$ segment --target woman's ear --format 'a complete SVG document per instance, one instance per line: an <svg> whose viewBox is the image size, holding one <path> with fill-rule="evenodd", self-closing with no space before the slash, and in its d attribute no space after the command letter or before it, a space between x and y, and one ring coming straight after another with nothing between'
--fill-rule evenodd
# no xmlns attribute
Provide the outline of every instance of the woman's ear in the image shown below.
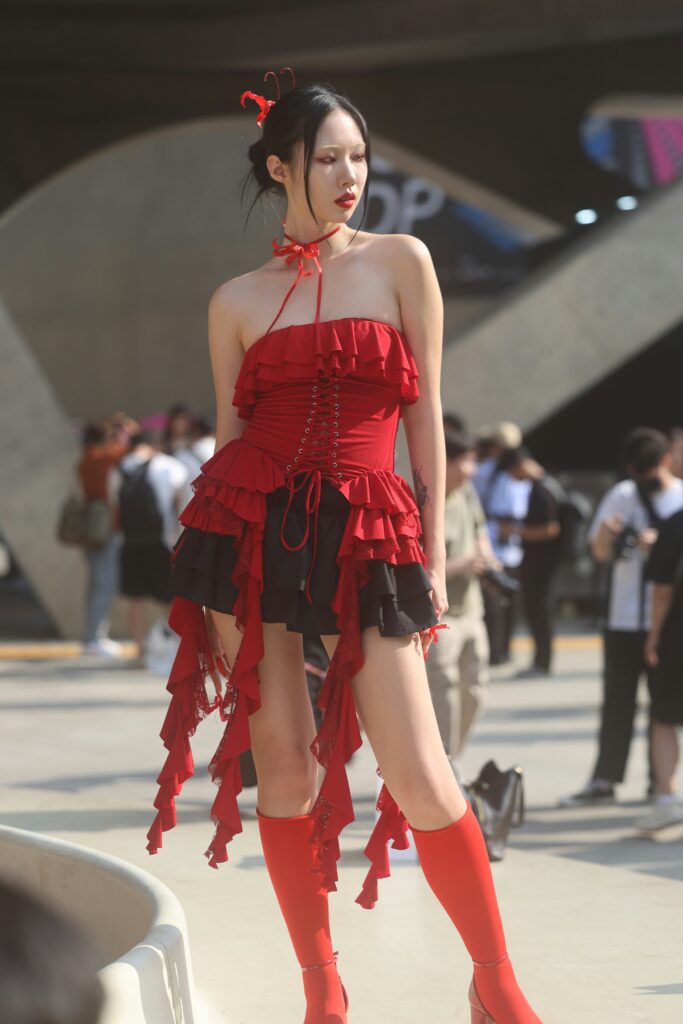
<svg viewBox="0 0 683 1024"><path fill-rule="evenodd" d="M274 154L267 156L266 165L270 175L276 182L284 186L285 181L288 175L285 164Z"/></svg>

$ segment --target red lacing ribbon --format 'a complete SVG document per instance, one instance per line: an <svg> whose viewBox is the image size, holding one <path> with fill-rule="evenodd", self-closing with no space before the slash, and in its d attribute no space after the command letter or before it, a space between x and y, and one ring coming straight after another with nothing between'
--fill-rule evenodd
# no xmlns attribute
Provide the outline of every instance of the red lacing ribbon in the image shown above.
<svg viewBox="0 0 683 1024"><path fill-rule="evenodd" d="M308 601L312 604L310 584L317 548L317 535L318 513L321 495L322 475L319 467L312 467L304 472L304 476L298 484L294 484L294 476L287 476L286 483L289 494L280 529L280 540L284 547L291 552L301 550L306 543L310 532L310 523L311 513L314 513L313 520L313 548L310 568L307 574L305 591ZM284 530L295 492L303 487L308 482L304 506L306 514L306 526L303 538L298 545L290 546L284 536Z"/></svg>
<svg viewBox="0 0 683 1024"><path fill-rule="evenodd" d="M438 630L451 627L446 623L438 623L419 631L419 636L423 638L429 635L434 643L439 643L437 632ZM424 654L424 660L426 661L428 657L428 649Z"/></svg>

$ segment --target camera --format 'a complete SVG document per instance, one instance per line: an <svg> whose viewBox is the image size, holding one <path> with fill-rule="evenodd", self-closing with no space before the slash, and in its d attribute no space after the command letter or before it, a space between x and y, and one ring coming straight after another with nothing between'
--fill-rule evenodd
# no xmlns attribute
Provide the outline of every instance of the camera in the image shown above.
<svg viewBox="0 0 683 1024"><path fill-rule="evenodd" d="M504 596L512 596L520 590L521 585L518 580L502 571L491 569L486 569L481 578L497 590Z"/></svg>
<svg viewBox="0 0 683 1024"><path fill-rule="evenodd" d="M631 525L626 525L622 531L616 538L614 542L613 553L613 557L615 561L622 560L628 560L638 545L639 537L639 530L635 527Z"/></svg>

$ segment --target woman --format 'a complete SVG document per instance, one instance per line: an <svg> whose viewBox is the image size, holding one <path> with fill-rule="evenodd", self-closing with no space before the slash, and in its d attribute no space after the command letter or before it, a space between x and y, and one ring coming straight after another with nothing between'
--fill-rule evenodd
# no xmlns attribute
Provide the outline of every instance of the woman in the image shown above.
<svg viewBox="0 0 683 1024"><path fill-rule="evenodd" d="M330 937L327 893L335 888L339 833L354 817L344 765L361 743L357 710L386 781L379 799L380 817L366 849L371 868L357 903L371 909L377 898L377 879L388 876L387 842L404 849L410 826L427 880L454 922L475 962L469 997L476 1024L527 1024L538 1021L516 983L506 948L483 837L470 807L462 797L441 743L423 663L446 603L444 572L444 446L439 389L443 303L427 248L414 237L353 231L347 225L362 195L367 205L369 143L365 119L347 99L321 84L293 89L274 102L246 92L259 106L263 137L248 150L259 193L285 199L285 239L266 264L219 287L209 302L209 341L217 404L217 449L194 484L196 494L179 519L185 528L175 550L171 623L182 639L168 688L174 696L161 734L170 753L162 774L148 850L157 852L163 831L175 823L173 800L192 769L188 738L201 718L218 707L227 727L210 769L220 787L212 812L217 828L207 855L213 867L227 859L226 844L241 827L237 803L240 755L251 746L258 775L258 822L265 860L303 975L307 1024L343 1024L348 1004ZM320 700L324 719L317 735L306 685L302 634L320 635L331 659ZM404 419L420 510L408 485L393 472L393 448L400 414ZM208 673L218 694L210 700L203 686ZM316 795L317 760L327 771ZM272 329L286 307L285 324Z"/></svg>

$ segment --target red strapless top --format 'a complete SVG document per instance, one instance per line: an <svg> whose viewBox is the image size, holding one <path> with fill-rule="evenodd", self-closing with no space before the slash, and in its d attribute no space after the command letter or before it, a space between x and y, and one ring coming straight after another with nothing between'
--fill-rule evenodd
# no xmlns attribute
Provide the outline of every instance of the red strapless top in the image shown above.
<svg viewBox="0 0 683 1024"><path fill-rule="evenodd" d="M402 402L411 403L419 398L417 366L403 334L393 325L363 317L346 317L333 320L288 326L268 333L248 348L236 381L233 402L247 423L241 437L224 447L202 467L205 475L268 494L275 486L288 486L289 500L280 525L280 540L291 551L306 544L309 530L313 531L314 547L308 585L315 562L318 512L323 479L332 483L354 505L371 505L389 510L415 511L414 497L405 480L394 473L394 449ZM306 488L307 531L295 549L287 541L287 519L295 491ZM185 525L198 525L190 508L180 518Z"/></svg>

